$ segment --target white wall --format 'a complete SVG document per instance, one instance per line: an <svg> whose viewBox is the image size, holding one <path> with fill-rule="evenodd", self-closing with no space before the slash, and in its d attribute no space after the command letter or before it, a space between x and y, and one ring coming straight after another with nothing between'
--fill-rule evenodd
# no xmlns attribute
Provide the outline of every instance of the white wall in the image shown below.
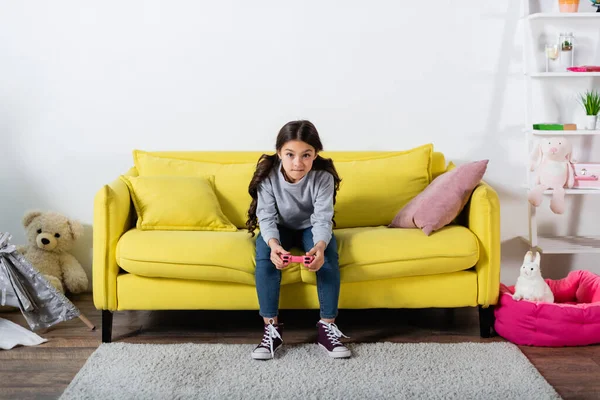
<svg viewBox="0 0 600 400"><path fill-rule="evenodd" d="M281 2L213 1L141 1L85 3L79 1L31 2L3 2L0 17L0 131L2 141L0 159L1 197L0 230L12 232L14 244L25 242L20 220L26 209L35 208L60 211L86 224L86 236L74 252L87 270L91 271L92 207L95 191L132 166L131 150L271 150L279 127L291 119L308 118L317 125L327 150L401 150L429 142L457 163L486 158L491 159L486 178L500 193L502 210L503 282L512 283L526 247L515 237L527 234L524 168L528 155L521 130L524 116L521 9L520 1L496 2L471 0L466 2L330 1ZM546 276L562 277L568 269L597 267L597 258L573 259L569 256L548 256ZM565 224L567 216L545 215L545 227L597 232L599 225L586 216L578 226Z"/></svg>

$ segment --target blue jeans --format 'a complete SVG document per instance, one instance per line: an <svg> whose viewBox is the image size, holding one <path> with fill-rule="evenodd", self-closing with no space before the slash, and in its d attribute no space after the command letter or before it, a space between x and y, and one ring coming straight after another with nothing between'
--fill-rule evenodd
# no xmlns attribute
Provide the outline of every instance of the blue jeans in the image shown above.
<svg viewBox="0 0 600 400"><path fill-rule="evenodd" d="M281 277L282 271L276 268L270 259L271 250L259 233L256 240L256 265L255 278L261 316L265 318L273 318L277 316L278 312ZM323 266L316 272L317 290L320 306L320 318L332 319L337 317L340 286L340 274L336 240L332 233L332 237L325 251ZM280 236L281 246L288 251L293 247L298 247L307 252L314 247L312 232L312 227L300 230L294 230L278 225Z"/></svg>

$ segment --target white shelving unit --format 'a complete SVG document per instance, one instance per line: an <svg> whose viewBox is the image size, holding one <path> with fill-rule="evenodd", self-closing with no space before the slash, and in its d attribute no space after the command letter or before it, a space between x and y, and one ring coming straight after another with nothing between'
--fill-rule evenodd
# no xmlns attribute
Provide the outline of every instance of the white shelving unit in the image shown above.
<svg viewBox="0 0 600 400"><path fill-rule="evenodd" d="M529 130L524 131L533 136L545 137L552 136L562 136L566 135L573 136L581 136L600 135L600 130L586 130L564 131L549 131Z"/></svg>
<svg viewBox="0 0 600 400"><path fill-rule="evenodd" d="M591 236L587 237L583 236L549 236L547 237L539 237L536 247L541 250L544 254L574 254L591 253L600 254L600 237L596 236Z"/></svg>
<svg viewBox="0 0 600 400"><path fill-rule="evenodd" d="M553 19L564 19L568 20L573 19L577 20L581 19L598 18L600 13L586 12L571 13L567 13L547 12L549 13L539 12L529 14L527 11L525 18L528 20L533 20L544 19L548 20Z"/></svg>
<svg viewBox="0 0 600 400"><path fill-rule="evenodd" d="M569 189L565 188L565 193L569 195L600 195L600 189ZM552 188L548 190L544 191L544 194L551 195L553 192ZM530 186L525 184L521 186L525 189L528 189L529 187Z"/></svg>
<svg viewBox="0 0 600 400"><path fill-rule="evenodd" d="M545 72L545 67L538 62L533 62L540 53L538 38L534 36L533 24L537 33L541 31L539 24L544 24L570 26L564 31L577 31L578 24L589 23L600 27L600 13L588 12L569 13L547 12L538 12L541 0L524 0L523 32L524 36L523 54L526 97L525 126L524 131L529 152L532 143L544 136L588 137L600 135L600 130L552 131L541 131L532 129L533 124L545 121L533 121L533 112L535 105L532 92L533 81L551 86L555 79L559 80L579 78L590 78L590 90L593 83L598 87L600 72ZM591 253L600 254L600 236L538 236L536 208L528 203L529 235L521 237L530 247L546 254L568 254ZM566 195L600 195L600 190L588 189L566 189ZM524 187L528 189L532 182L533 174L527 167L527 183ZM548 189L544 195L551 195L553 191ZM577 41L574 49L577 51ZM600 60L595 60L598 66Z"/></svg>
<svg viewBox="0 0 600 400"><path fill-rule="evenodd" d="M572 72L569 71L565 72L534 72L529 74L530 77L535 78L571 78L594 77L600 77L600 72Z"/></svg>

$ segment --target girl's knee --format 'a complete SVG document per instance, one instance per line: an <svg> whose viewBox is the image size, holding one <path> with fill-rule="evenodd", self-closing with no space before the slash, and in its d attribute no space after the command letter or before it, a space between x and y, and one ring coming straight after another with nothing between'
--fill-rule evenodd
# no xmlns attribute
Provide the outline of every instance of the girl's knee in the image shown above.
<svg viewBox="0 0 600 400"><path fill-rule="evenodd" d="M259 234L256 241L256 260L270 260L270 256L271 250L268 245L267 245Z"/></svg>
<svg viewBox="0 0 600 400"><path fill-rule="evenodd" d="M329 263L336 264L336 266L339 262L339 254L337 253L337 249L329 248L325 251L324 255L325 263Z"/></svg>
<svg viewBox="0 0 600 400"><path fill-rule="evenodd" d="M325 256L324 261L324 263L321 269L332 270L339 270L339 265L337 257L331 258L327 258L329 257Z"/></svg>

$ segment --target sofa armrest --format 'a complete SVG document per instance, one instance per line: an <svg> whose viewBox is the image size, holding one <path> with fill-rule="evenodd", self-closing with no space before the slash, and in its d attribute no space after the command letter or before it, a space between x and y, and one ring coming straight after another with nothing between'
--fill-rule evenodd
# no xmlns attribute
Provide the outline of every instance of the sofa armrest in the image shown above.
<svg viewBox="0 0 600 400"><path fill-rule="evenodd" d="M475 189L464 211L464 218L466 218L466 226L476 235L479 245L479 260L475 266L478 282L478 304L486 307L497 304L499 293L501 249L500 224L500 206L498 194L490 185L482 181Z"/></svg>
<svg viewBox="0 0 600 400"><path fill-rule="evenodd" d="M96 194L94 200L93 233L93 265L92 269L93 281L93 297L95 308L113 311L117 309L116 281L120 268L117 264L116 255L116 247L121 236L135 225L137 215L132 204L128 187L118 178L111 183L102 187ZM138 175L133 167L125 175Z"/></svg>

